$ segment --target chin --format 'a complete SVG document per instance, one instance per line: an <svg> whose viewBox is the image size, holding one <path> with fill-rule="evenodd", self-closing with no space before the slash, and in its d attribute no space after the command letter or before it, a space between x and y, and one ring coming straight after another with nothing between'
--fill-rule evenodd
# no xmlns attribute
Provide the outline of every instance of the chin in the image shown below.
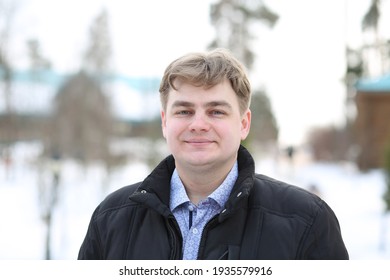
<svg viewBox="0 0 390 280"><path fill-rule="evenodd" d="M209 156L198 156L200 155L196 156L190 157L192 156L182 158L182 162L186 162L188 165L200 167L205 166L207 166L215 162L215 159Z"/></svg>

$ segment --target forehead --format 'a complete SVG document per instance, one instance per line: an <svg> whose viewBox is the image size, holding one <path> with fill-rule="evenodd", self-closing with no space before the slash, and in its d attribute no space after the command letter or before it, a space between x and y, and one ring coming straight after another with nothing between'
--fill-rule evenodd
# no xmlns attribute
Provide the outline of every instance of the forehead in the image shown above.
<svg viewBox="0 0 390 280"><path fill-rule="evenodd" d="M210 102L217 101L224 101L224 103L228 103L232 106L238 105L238 101L237 96L230 84L230 82L226 80L212 87L203 87L195 86L191 84L182 82L174 85L176 89L171 89L169 93L168 102L167 106L171 106L179 100L187 102L202 103L206 102L210 104Z"/></svg>

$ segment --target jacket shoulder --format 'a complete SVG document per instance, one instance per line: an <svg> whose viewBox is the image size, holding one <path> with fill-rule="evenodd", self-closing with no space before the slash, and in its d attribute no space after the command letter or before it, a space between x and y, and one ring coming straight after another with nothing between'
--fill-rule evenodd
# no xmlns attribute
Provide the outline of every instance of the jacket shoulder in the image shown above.
<svg viewBox="0 0 390 280"><path fill-rule="evenodd" d="M348 259L349 257L344 243L342 239L340 226L336 215L326 202L316 195L304 189L261 175L256 174L255 179L250 198L250 207L256 212L261 213L262 219L263 234L268 232L269 238L280 237L284 231L287 235L278 240L279 244L284 244L288 247L281 247L282 251L290 246L295 235L296 251L292 258L303 259Z"/></svg>
<svg viewBox="0 0 390 280"><path fill-rule="evenodd" d="M295 216L297 215L306 220L312 220L313 216L321 209L327 205L321 198L310 192L302 188L259 174L255 174L255 182L253 192L252 203L253 207L261 207L263 210L277 214L290 216L291 215Z"/></svg>
<svg viewBox="0 0 390 280"><path fill-rule="evenodd" d="M121 188L111 193L100 203L95 212L96 212L96 216L98 216L108 211L112 211L125 207L135 203L128 198L139 188L140 183L134 183L136 184L129 185Z"/></svg>

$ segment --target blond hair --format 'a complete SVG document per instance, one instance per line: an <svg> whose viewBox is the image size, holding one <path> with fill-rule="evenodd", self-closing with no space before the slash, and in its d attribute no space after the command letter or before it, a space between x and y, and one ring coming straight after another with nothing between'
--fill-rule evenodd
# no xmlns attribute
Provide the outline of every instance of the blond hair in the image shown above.
<svg viewBox="0 0 390 280"><path fill-rule="evenodd" d="M210 88L222 82L227 79L230 83L237 96L241 113L243 114L249 107L250 103L251 90L249 81L244 67L227 49L216 49L212 51L204 53L190 53L179 58L170 63L166 69L159 88L161 103L164 110L166 110L170 89L178 90L173 83L177 80L199 87Z"/></svg>

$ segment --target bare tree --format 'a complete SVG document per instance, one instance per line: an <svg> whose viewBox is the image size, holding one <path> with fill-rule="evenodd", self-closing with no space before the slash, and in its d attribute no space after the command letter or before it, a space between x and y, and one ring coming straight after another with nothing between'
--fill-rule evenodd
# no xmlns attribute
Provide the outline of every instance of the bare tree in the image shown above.
<svg viewBox="0 0 390 280"><path fill-rule="evenodd" d="M380 0L371 0L371 3L367 12L366 12L362 21L362 28L363 30L368 29L374 29L376 34L378 30L378 24L380 16L380 7L379 9L380 4Z"/></svg>
<svg viewBox="0 0 390 280"><path fill-rule="evenodd" d="M89 42L84 55L84 62L83 69L89 73L100 76L108 72L110 67L110 61L112 53L112 49L111 45L109 25L109 18L108 14L107 9L103 9L99 15L95 18L90 28L89 33Z"/></svg>
<svg viewBox="0 0 390 280"><path fill-rule="evenodd" d="M68 80L59 90L55 99L55 106L51 138L50 152L60 153L62 156L75 158L85 163L89 163L98 160L105 162L109 159L109 143L111 135L112 123L112 117L108 98L104 93L100 85L95 79L84 72L80 72Z"/></svg>
<svg viewBox="0 0 390 280"><path fill-rule="evenodd" d="M256 37L255 32L251 32L254 23L261 22L270 26L272 28L278 19L278 16L264 5L263 1L245 0L219 0L219 1L211 5L210 15L212 23L216 30L216 38L210 43L210 48L221 47L229 48L236 56L241 61L245 64L248 69L251 69L255 58L255 53L250 46L251 41Z"/></svg>
<svg viewBox="0 0 390 280"><path fill-rule="evenodd" d="M258 23L266 24L270 27L274 26L278 19L278 15L271 11L262 1L246 0L220 0L211 5L210 15L212 23L216 30L216 36L209 46L210 48L221 47L227 48L234 53L237 58L245 64L249 71L252 69L255 58L255 51L253 51L251 45L252 41L256 36L256 32L252 28ZM251 142L259 142L269 144L276 141L278 136L278 130L277 123L272 111L272 107L268 97L263 90L254 90L253 93L251 109L253 118L250 137L243 144L249 147Z"/></svg>
<svg viewBox="0 0 390 280"><path fill-rule="evenodd" d="M83 56L83 61L82 70L70 78L59 90L55 100L55 107L53 121L53 128L51 148L58 151L65 156L79 159L84 163L88 163L95 160L100 160L106 163L109 163L109 143L112 131L113 120L111 109L110 101L104 87L104 75L107 74L110 62L111 48L108 24L108 16L107 12L104 8L101 13L93 21L90 28L89 41Z"/></svg>
<svg viewBox="0 0 390 280"><path fill-rule="evenodd" d="M38 199L41 218L45 225L46 230L45 237L45 241L44 258L48 260L52 259L51 241L52 239L52 230L53 218L57 204L58 204L60 187L61 177L61 163L60 158L56 155L52 155L51 159L47 157L42 157L38 159Z"/></svg>
<svg viewBox="0 0 390 280"><path fill-rule="evenodd" d="M110 142L112 134L113 122L110 101L103 87L104 77L108 70L111 52L108 24L108 15L105 9L91 24L88 44L82 58L83 62L82 70L69 78L58 91L55 98L53 114L49 130L50 134L46 143L46 157L53 167L53 163L60 163L60 159L71 158L78 160L85 165L98 161L103 162L108 169L112 160L110 153ZM42 56L38 42L32 39L29 43L30 55L36 69L49 67L50 63ZM55 198L61 176L56 176L52 167L54 177L59 179L53 181L51 193ZM53 197L51 201L56 201Z"/></svg>
<svg viewBox="0 0 390 280"><path fill-rule="evenodd" d="M270 101L265 92L260 90L256 90L252 96L251 105L251 110L254 116L255 120L251 127L251 133L249 137L250 141L265 144L271 144L277 141L279 132L277 122L273 114L271 105Z"/></svg>
<svg viewBox="0 0 390 280"><path fill-rule="evenodd" d="M386 243L388 239L387 236L387 227L388 229L387 221L387 217L389 217L390 213L390 138L385 149L384 162L385 160L384 167L384 171L386 183L386 187L385 191L383 195L383 199L385 203L385 207L383 221L382 233L380 243L380 247L384 250L388 249L387 248Z"/></svg>
<svg viewBox="0 0 390 280"><path fill-rule="evenodd" d="M40 43L38 39L32 38L34 39L30 39L26 42L30 65L29 73L30 77L31 84L29 90L37 94L40 94L40 89L39 84L42 84L45 72L51 68L51 62L43 55ZM37 132L35 137L44 142L47 140L48 134L48 126L47 128L48 121L38 121L34 126L34 130ZM23 127L25 127L29 124L23 124Z"/></svg>
<svg viewBox="0 0 390 280"><path fill-rule="evenodd" d="M10 38L12 33L12 29L13 19L15 14L16 8L16 2L13 2L4 0L0 0L0 72L0 81L3 80L4 96L6 113L10 114L12 110L11 99L10 95L11 95L12 69L10 54Z"/></svg>
<svg viewBox="0 0 390 280"><path fill-rule="evenodd" d="M308 132L307 139L308 144L311 148L314 159L318 161L342 161L351 160L354 156L353 152L355 152L352 148L350 141L351 137L351 130L346 126L341 127L337 127L332 125L320 127L314 127Z"/></svg>
<svg viewBox="0 0 390 280"><path fill-rule="evenodd" d="M51 239L52 241L52 228L53 218L57 204L58 204L61 181L61 162L59 154L52 153L48 155L44 154L38 158L37 166L38 178L38 203L42 220L46 228L45 241L44 258L48 260L52 258ZM42 72L51 68L51 64L48 59L45 58L40 47L40 42L36 39L31 39L27 41L27 48L30 61L30 69L32 85L29 90L35 90L36 84L40 83ZM39 139L46 144L50 136L48 133L50 127L47 127L47 121L40 121L35 125L34 129L38 131Z"/></svg>
<svg viewBox="0 0 390 280"><path fill-rule="evenodd" d="M17 140L17 135L18 129L16 117L11 103L12 87L12 75L13 67L11 62L12 60L10 52L11 50L10 40L12 35L13 22L17 9L18 1L0 0L0 98L3 98L5 105L5 110L3 120L2 132L0 135L0 141L4 141L4 150L0 149L0 155L4 157L7 175L8 178L12 165L12 143Z"/></svg>
<svg viewBox="0 0 390 280"><path fill-rule="evenodd" d="M51 65L50 61L46 58L44 56L42 53L40 42L38 41L39 40L34 38L27 41L28 52L30 60L30 67L33 72L36 72L40 70L50 69Z"/></svg>
<svg viewBox="0 0 390 280"><path fill-rule="evenodd" d="M372 36L365 43L363 47L364 60L364 74L369 76L373 76L382 75L386 73L390 64L390 40L385 40L382 35L379 31L379 25L381 17L381 0L371 0L370 5L362 20L361 26L364 33Z"/></svg>

